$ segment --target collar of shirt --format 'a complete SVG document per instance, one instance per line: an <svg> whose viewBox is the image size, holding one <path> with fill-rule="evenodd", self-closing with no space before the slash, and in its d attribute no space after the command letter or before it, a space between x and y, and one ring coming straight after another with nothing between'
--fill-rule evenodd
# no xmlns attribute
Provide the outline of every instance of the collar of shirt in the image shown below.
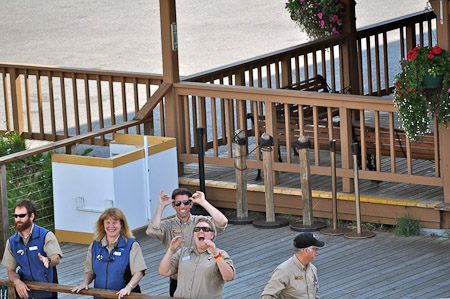
<svg viewBox="0 0 450 299"><path fill-rule="evenodd" d="M308 269L309 265L309 263L305 266L303 265L297 257L295 254L292 258L294 262L294 264L296 264L301 270L306 271Z"/></svg>
<svg viewBox="0 0 450 299"><path fill-rule="evenodd" d="M115 248L118 242L120 235L118 236L117 237L113 242L111 248L108 247L108 243L106 235L102 238L101 242L104 247L108 249L108 251L110 251L114 248Z"/></svg>
<svg viewBox="0 0 450 299"><path fill-rule="evenodd" d="M175 215L177 223L180 225L184 224L188 224L192 222L193 220L192 213L191 215L190 213L189 218L186 222L184 222L181 220L176 216Z"/></svg>
<svg viewBox="0 0 450 299"><path fill-rule="evenodd" d="M19 236L23 239L26 240L32 235L34 227L34 223L32 223L32 227L31 228L30 233L29 235L25 237L22 233L23 232L19 232Z"/></svg>

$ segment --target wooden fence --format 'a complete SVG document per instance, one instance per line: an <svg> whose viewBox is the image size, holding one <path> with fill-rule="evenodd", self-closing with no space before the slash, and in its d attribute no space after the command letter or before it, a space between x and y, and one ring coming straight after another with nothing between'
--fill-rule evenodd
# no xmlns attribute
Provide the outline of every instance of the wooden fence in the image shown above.
<svg viewBox="0 0 450 299"><path fill-rule="evenodd" d="M70 291L75 286L41 282L31 281L24 281L30 290L35 290L50 291L52 292L74 294ZM117 298L117 291L104 289L94 288L90 288L87 290L83 290L76 294L86 296L92 296L108 298ZM0 278L0 285L8 287L8 298L12 299L21 298L16 295L14 284L10 282L8 278ZM157 299L174 298L170 297L156 295L137 293L132 292L131 294L125 297L128 299Z"/></svg>

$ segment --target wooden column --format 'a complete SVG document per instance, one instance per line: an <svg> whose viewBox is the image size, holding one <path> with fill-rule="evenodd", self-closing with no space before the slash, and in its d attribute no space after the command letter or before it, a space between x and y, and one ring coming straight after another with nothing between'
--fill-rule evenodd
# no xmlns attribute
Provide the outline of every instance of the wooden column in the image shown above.
<svg viewBox="0 0 450 299"><path fill-rule="evenodd" d="M161 37L163 68L163 81L167 83L174 83L179 82L179 74L178 51L177 47L173 48L172 33L173 23L176 27L176 9L175 0L160 0ZM177 139L177 150L178 154L184 153L185 144L183 135L180 129L184 124L182 107L176 95L175 88L172 88L165 97L165 114L167 122L165 123L167 137L173 137ZM180 176L184 172L182 163L180 163L178 169Z"/></svg>
<svg viewBox="0 0 450 299"><path fill-rule="evenodd" d="M263 157L263 165L264 177L265 195L266 217L266 222L274 222L275 220L274 202L273 197L273 188L272 163L272 147L262 147Z"/></svg>
<svg viewBox="0 0 450 299"><path fill-rule="evenodd" d="M10 77L11 97L12 102L13 122L14 126L14 130L21 134L24 130L23 112L22 97L22 92L21 87L20 76L15 68L9 68Z"/></svg>
<svg viewBox="0 0 450 299"><path fill-rule="evenodd" d="M6 170L6 165L4 164L0 166L0 198L1 202L0 209L1 209L0 216L0 254L3 259L3 255L5 248L6 242L9 237L9 228L8 205L7 191Z"/></svg>
<svg viewBox="0 0 450 299"><path fill-rule="evenodd" d="M450 203L450 133L450 129L446 128L446 124L439 124L439 140L440 162L441 176L444 184L444 202ZM442 6L443 10L441 15L440 7L440 0L432 0L430 2L437 16L437 43L442 49L450 50L450 26L449 5L448 1L444 1ZM448 214L442 216L447 218L450 212L443 212ZM443 18L441 23L441 16Z"/></svg>
<svg viewBox="0 0 450 299"><path fill-rule="evenodd" d="M351 94L361 94L358 73L359 75L358 68L357 43L357 36L355 16L355 0L342 0L345 7L346 16L344 16L343 25L344 33L350 34L349 38L347 38L343 45L343 58L343 68L344 78L342 78L344 83L344 87L351 86L352 88Z"/></svg>
<svg viewBox="0 0 450 299"><path fill-rule="evenodd" d="M284 56L282 62L281 61L282 73L282 82L281 86L286 86L292 84L292 69L290 56ZM299 83L300 79L299 81L297 77L297 80Z"/></svg>

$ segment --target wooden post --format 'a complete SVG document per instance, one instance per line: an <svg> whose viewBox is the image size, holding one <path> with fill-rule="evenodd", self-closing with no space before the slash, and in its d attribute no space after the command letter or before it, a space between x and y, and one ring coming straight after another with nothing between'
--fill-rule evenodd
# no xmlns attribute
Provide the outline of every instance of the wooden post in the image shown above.
<svg viewBox="0 0 450 299"><path fill-rule="evenodd" d="M236 155L235 167L237 190L236 188L237 195L236 193L237 199L237 218L248 218L248 209L247 186L247 179L246 150L246 146L245 137L243 138L244 143L238 144L240 143L235 143ZM245 134L244 130L237 130L239 131Z"/></svg>
<svg viewBox="0 0 450 299"><path fill-rule="evenodd" d="M309 152L310 142L309 137L305 136L300 136L297 143L297 149L299 154L300 170L300 176L302 195L302 203L303 221L303 225L307 226L311 226L314 222L312 202L311 176L310 169Z"/></svg>
<svg viewBox="0 0 450 299"><path fill-rule="evenodd" d="M65 150L66 154L76 155L77 153L77 144L71 144L73 145L66 146Z"/></svg>
<svg viewBox="0 0 450 299"><path fill-rule="evenodd" d="M290 56L285 56L281 62L282 70L282 82L281 86L286 86L292 84L292 69ZM300 81L298 78L297 79L297 81Z"/></svg>
<svg viewBox="0 0 450 299"><path fill-rule="evenodd" d="M448 150L450 147L450 129L447 128L445 124L439 124L439 144L440 162L441 176L443 180L444 197L443 200L446 203L450 203L450 151ZM444 1L442 8L442 14L441 11L440 1L432 0L430 2L437 16L436 26L437 32L437 43L442 49L450 50L450 11L448 1ZM449 228L447 223L450 223L450 211L442 211L441 222L442 228ZM441 15L442 17L442 23L441 20Z"/></svg>
<svg viewBox="0 0 450 299"><path fill-rule="evenodd" d="M251 224L255 219L252 217L248 217L248 208L247 185L247 166L246 162L247 148L247 142L246 131L242 129L239 129L234 132L233 142L235 143L235 163L236 185L236 195L237 207L236 209L237 213L237 217L229 217L229 223L234 224L242 225L243 224Z"/></svg>
<svg viewBox="0 0 450 299"><path fill-rule="evenodd" d="M266 222L275 222L275 215L273 197L273 183L272 160L272 147L263 147L262 151L263 155L263 168L264 178L265 194L266 216Z"/></svg>
<svg viewBox="0 0 450 299"><path fill-rule="evenodd" d="M300 178L302 194L302 211L303 217L302 222L295 222L291 224L291 229L297 231L316 231L326 227L326 223L319 221L314 221L313 212L312 197L311 178L310 165L309 154L309 150L311 143L308 136L300 136L296 142L296 147L299 155L300 169Z"/></svg>
<svg viewBox="0 0 450 299"><path fill-rule="evenodd" d="M1 207L0 227L1 231L0 236L0 254L3 259L3 255L5 248L6 242L9 237L9 228L8 205L7 190L6 169L6 165L2 164L0 167L0 198L1 202L0 209Z"/></svg>
<svg viewBox="0 0 450 299"><path fill-rule="evenodd" d="M163 81L169 83L174 83L179 82L178 50L176 28L177 24L176 19L176 9L175 0L160 0L161 37L163 68ZM184 125L182 117L183 116L182 107L179 102L174 87L165 95L165 111L166 119L171 121L166 121L166 137L173 137L177 139L177 150L178 154L184 153L184 147L185 145L184 138L179 129ZM179 163L178 170L180 176L184 173L183 164Z"/></svg>
<svg viewBox="0 0 450 299"><path fill-rule="evenodd" d="M13 117L14 130L21 134L24 130L23 112L22 97L22 92L21 87L20 76L15 68L9 68L10 77L11 97Z"/></svg>
<svg viewBox="0 0 450 299"><path fill-rule="evenodd" d="M253 226L260 228L277 228L289 225L289 220L279 217L275 217L273 189L274 184L273 177L272 162L273 164L273 154L272 150L273 146L273 138L266 132L261 135L259 139L259 144L262 148L263 158L264 184L265 188L265 196L266 216L266 220L257 220L253 221Z"/></svg>
<svg viewBox="0 0 450 299"><path fill-rule="evenodd" d="M350 34L342 46L343 48L343 66L342 64L344 76L343 81L344 87L351 86L351 94L361 94L359 80L363 80L358 77L358 67L357 44L357 39L355 5L355 0L342 0L345 10L346 15L344 16L343 25L344 33Z"/></svg>

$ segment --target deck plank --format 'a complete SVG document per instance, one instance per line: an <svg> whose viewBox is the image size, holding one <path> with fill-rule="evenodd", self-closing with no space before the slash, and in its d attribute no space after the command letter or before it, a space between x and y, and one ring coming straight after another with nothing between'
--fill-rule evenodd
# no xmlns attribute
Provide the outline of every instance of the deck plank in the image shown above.
<svg viewBox="0 0 450 299"><path fill-rule="evenodd" d="M378 231L373 239L355 240L318 234L318 238L326 241L326 246L321 250L314 263L319 270L320 294L323 298L423 298L438 298L450 294L450 254L450 239L421 236L405 238ZM293 256L292 240L298 234L287 227L271 230L257 229L250 225L239 226L230 224L225 231L217 236L216 243L218 247L227 251L233 260L237 271L234 280L225 284L224 298L258 298L276 266ZM140 284L144 293L167 296L169 287L168 279L159 275L157 271L160 262L166 250L159 240L145 235L145 230L139 230L135 235L142 248L148 269ZM83 267L88 246L70 243L62 243L64 256L58 269L60 283L74 285L80 284L84 276ZM60 298L66 299L84 297L74 294L60 294ZM6 277L6 270L3 266L0 270L0 276Z"/></svg>

